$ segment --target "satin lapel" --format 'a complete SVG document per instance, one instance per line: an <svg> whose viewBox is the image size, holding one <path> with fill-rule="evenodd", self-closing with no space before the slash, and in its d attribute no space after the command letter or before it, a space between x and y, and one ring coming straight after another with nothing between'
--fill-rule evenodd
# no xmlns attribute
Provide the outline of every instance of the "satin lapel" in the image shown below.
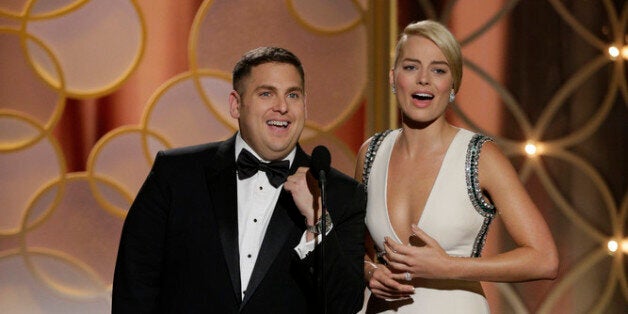
<svg viewBox="0 0 628 314"><path fill-rule="evenodd" d="M222 143L214 159L210 161L206 171L206 178L213 210L217 221L219 236L222 246L224 255L236 296L239 301L241 298L241 288L239 262L237 204L237 191L235 157L235 136Z"/></svg>
<svg viewBox="0 0 628 314"><path fill-rule="evenodd" d="M282 190L281 194L274 210L260 249L259 255L246 290L247 292L241 305L241 309L250 298L264 277L289 238L295 231L295 220L289 216L301 216L296 207L289 192ZM298 145L297 150L293 164L290 170L290 174L295 173L297 168L301 166L309 166L309 158ZM302 216L297 218L302 219Z"/></svg>

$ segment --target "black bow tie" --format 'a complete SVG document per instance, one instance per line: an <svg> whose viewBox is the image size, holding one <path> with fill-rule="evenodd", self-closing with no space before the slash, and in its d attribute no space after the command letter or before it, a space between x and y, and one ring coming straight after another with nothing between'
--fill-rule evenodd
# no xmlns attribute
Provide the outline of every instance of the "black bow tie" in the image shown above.
<svg viewBox="0 0 628 314"><path fill-rule="evenodd" d="M237 160L238 178L242 180L250 177L257 173L260 170L265 172L271 185L276 188L286 181L286 179L289 173L289 160L278 161L274 161L267 163L262 162L255 157L252 153L245 149L242 149Z"/></svg>

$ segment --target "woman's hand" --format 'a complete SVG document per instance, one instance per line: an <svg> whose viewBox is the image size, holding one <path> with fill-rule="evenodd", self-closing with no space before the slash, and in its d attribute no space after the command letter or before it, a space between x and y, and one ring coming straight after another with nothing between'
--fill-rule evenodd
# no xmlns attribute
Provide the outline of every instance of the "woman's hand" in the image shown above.
<svg viewBox="0 0 628 314"><path fill-rule="evenodd" d="M371 274L367 284L373 295L381 299L394 300L408 298L414 293L414 287L411 285L401 283L395 279L393 273L389 270L387 266L380 264L376 265L371 263L372 265L371 271L367 272Z"/></svg>
<svg viewBox="0 0 628 314"><path fill-rule="evenodd" d="M426 245L418 247L411 245L404 245L386 237L384 245L386 253L384 257L392 273L393 278L400 281L419 277L421 278L442 279L447 278L448 273L447 268L451 258L437 242L423 231L416 226L412 225L413 236L415 236Z"/></svg>

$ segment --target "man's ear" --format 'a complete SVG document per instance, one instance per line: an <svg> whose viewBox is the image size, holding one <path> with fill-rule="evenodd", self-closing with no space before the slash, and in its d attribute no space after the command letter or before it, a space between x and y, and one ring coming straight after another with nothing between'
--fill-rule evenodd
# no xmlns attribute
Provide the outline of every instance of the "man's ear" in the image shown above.
<svg viewBox="0 0 628 314"><path fill-rule="evenodd" d="M240 106L241 102L240 95L234 90L232 90L229 95L229 98L230 114L232 118L237 119L240 117Z"/></svg>

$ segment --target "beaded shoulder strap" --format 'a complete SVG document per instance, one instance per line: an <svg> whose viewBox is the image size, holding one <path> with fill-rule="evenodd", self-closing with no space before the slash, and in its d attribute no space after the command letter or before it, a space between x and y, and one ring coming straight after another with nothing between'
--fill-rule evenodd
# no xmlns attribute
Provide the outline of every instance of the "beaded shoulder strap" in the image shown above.
<svg viewBox="0 0 628 314"><path fill-rule="evenodd" d="M368 180L372 165L375 158L376 153L383 140L392 130L389 129L382 132L376 133L372 138L370 142L366 152L365 157L363 168L363 173L362 180L366 188L368 185Z"/></svg>
<svg viewBox="0 0 628 314"><path fill-rule="evenodd" d="M484 135L479 134L475 134L469 143L467 151L465 167L467 188L468 194L475 208L482 216L487 217L494 215L496 210L493 204L490 203L483 197L479 182L478 170L479 160L481 149L484 143L488 141L492 141L492 139Z"/></svg>
<svg viewBox="0 0 628 314"><path fill-rule="evenodd" d="M478 213L484 217L483 223L480 230L477 234L471 254L471 257L480 257L483 248L485 244L489 226L497 213L495 206L486 200L483 195L480 186L478 172L479 159L482 147L485 142L494 140L484 135L475 134L469 143L467 151L465 167L466 177L467 192L473 206Z"/></svg>

